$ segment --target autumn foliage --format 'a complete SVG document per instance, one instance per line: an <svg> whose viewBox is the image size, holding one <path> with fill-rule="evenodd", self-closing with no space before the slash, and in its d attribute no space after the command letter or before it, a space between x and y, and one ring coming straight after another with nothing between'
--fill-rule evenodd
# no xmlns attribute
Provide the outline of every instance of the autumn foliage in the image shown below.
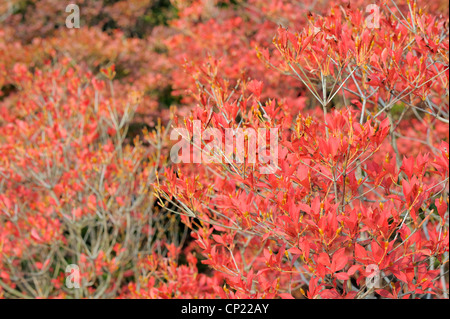
<svg viewBox="0 0 450 319"><path fill-rule="evenodd" d="M199 0L152 0L80 1L81 29L65 28L66 11L58 0L12 0L0 5L0 298L353 298L448 298L449 282L449 22L447 1L378 1L376 8L366 11L369 1ZM258 153L276 152L276 169L270 174L261 173L262 162L249 163L250 135L244 138L242 163L205 143L201 147L219 161L211 163L177 163L170 157L172 129L188 129L187 143L192 143L195 123L201 122L200 131L212 129L224 136L227 129L277 129L276 149L259 149ZM66 286L67 265L79 266L81 286L78 290Z"/></svg>

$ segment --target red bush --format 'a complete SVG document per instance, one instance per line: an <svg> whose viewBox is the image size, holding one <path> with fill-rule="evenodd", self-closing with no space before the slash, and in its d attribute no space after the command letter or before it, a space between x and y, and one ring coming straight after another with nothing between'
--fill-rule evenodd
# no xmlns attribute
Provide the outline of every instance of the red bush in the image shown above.
<svg viewBox="0 0 450 319"><path fill-rule="evenodd" d="M372 25L365 3L265 1L117 1L102 5L95 1L82 2L83 28L66 30L64 8L47 1L11 1L9 6L0 6L0 235L0 297L11 298L395 298L448 298L448 192L449 186L448 17L444 2L427 6L415 1L379 4L379 26ZM76 265L80 272L80 290L66 285L68 265ZM239 141L224 149L229 131L247 130ZM176 156L203 156L210 162L178 163ZM213 132L214 138L197 145L197 135ZM172 141L171 133L183 130L185 141ZM185 146L181 153L173 152L175 144ZM152 14L158 7L166 16ZM264 146L254 151L252 143Z"/></svg>

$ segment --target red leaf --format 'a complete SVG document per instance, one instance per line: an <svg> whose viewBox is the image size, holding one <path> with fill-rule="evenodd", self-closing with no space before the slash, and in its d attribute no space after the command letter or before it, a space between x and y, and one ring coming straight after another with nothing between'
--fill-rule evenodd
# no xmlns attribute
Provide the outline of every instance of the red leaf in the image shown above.
<svg viewBox="0 0 450 319"><path fill-rule="evenodd" d="M367 256L366 250L361 245L357 244L355 244L355 254L356 258L360 259L362 260L366 258Z"/></svg>
<svg viewBox="0 0 450 319"><path fill-rule="evenodd" d="M330 266L330 260L329 256L325 253L321 253L318 258L317 261L319 263L325 266Z"/></svg>
<svg viewBox="0 0 450 319"><path fill-rule="evenodd" d="M250 83L249 81L248 87L249 91L254 94L257 99L261 98L259 97L261 96L263 83L261 81L253 80Z"/></svg>
<svg viewBox="0 0 450 319"><path fill-rule="evenodd" d="M342 280L346 280L350 279L350 277L347 273L343 272L339 272L341 273L336 273L335 276L337 279Z"/></svg>
<svg viewBox="0 0 450 319"><path fill-rule="evenodd" d="M379 294L381 296L386 298L390 298L393 299L394 297L391 293L384 289L378 289L374 291Z"/></svg>
<svg viewBox="0 0 450 319"><path fill-rule="evenodd" d="M301 255L302 253L297 247L293 247L289 249L288 252L289 252L294 255Z"/></svg>
<svg viewBox="0 0 450 319"><path fill-rule="evenodd" d="M342 269L346 266L348 261L348 257L345 254L345 248L341 248L341 249L334 253L331 267L331 271L334 272L338 271Z"/></svg>
<svg viewBox="0 0 450 319"><path fill-rule="evenodd" d="M357 270L358 271L362 266L360 265L352 265L347 272L349 276L351 276L355 274Z"/></svg>
<svg viewBox="0 0 450 319"><path fill-rule="evenodd" d="M216 242L220 244L225 245L225 243L222 237L223 236L216 235L212 235L212 236Z"/></svg>
<svg viewBox="0 0 450 319"><path fill-rule="evenodd" d="M42 240L40 236L35 228L34 227L31 231L31 236L34 240L39 241L41 241Z"/></svg>

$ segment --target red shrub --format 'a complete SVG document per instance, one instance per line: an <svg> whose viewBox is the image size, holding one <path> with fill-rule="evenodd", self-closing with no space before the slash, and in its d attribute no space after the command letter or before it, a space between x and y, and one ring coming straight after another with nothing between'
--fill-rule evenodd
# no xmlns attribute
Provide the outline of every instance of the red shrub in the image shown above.
<svg viewBox="0 0 450 319"><path fill-rule="evenodd" d="M0 5L0 229L0 297L13 298L59 297L92 298L389 298L448 298L448 191L449 187L448 16L445 2L424 6L413 1L380 4L379 27L372 27L366 0L348 3L321 1L201 1L116 1L112 2L82 1L82 29L64 29L65 10L53 1L13 1L10 6ZM67 284L66 266L75 264L80 272L80 289L71 289ZM175 143L184 147L182 154L176 153L170 134L184 129L185 139ZM247 130L240 140L224 149L229 131ZM203 159L209 162L178 163L176 154ZM197 135L213 132L214 140L197 142ZM151 14L159 4L166 17Z"/></svg>
<svg viewBox="0 0 450 319"><path fill-rule="evenodd" d="M244 144L246 162L226 161L230 155L214 148L217 164L179 165L175 174L167 170L164 182L156 184L161 203L178 205L185 223L191 228L207 264L224 275L227 287L221 296L252 298L298 295L299 288L307 298L362 298L375 292L382 297L418 297L428 293L448 297L444 274L448 260L448 138L448 30L444 27L448 21L431 16L414 7L408 21L383 7L379 30L371 28L364 23L364 11L336 6L328 16L309 15L309 25L295 33L280 27L274 43L280 54L274 66L267 50L260 48L262 61L301 82L308 92L303 93L317 108L296 107L281 100L270 100L262 83L233 75L222 60L210 58L206 64L194 64L187 70L192 71L199 91L194 96L199 104L180 125L190 132L187 140L193 141L195 120L201 121L201 130L213 128L220 132L219 144L223 144L227 128L278 128L278 165L275 174L260 174L263 164L250 162L250 144ZM365 288L373 266L381 272L375 287ZM411 141L400 146L399 139ZM283 92L283 86L286 82L276 88Z"/></svg>

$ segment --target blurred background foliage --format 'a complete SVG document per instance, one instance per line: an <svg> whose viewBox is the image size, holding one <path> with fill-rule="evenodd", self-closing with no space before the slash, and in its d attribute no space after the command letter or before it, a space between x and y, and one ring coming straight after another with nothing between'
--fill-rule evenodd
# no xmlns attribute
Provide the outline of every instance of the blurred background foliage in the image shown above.
<svg viewBox="0 0 450 319"><path fill-rule="evenodd" d="M167 25L169 20L177 16L177 11L170 0L90 0L67 1L63 6L61 0L2 0L3 4L0 4L0 22L15 23L18 25L34 26L36 32L17 33L18 38L30 41L36 36L43 37L50 35L57 29L65 25L65 19L67 15L65 12L65 6L72 3L78 5L80 9L81 24L84 26L101 28L104 31L111 31L117 29L121 29L128 37L144 37L150 34L154 27L160 25Z"/></svg>

